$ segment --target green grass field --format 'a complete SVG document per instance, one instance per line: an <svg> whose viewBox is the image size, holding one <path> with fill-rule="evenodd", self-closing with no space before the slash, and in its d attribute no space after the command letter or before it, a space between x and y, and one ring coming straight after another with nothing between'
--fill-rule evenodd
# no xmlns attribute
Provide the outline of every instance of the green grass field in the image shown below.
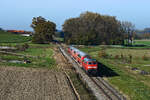
<svg viewBox="0 0 150 100"><path fill-rule="evenodd" d="M8 32L0 31L0 43L18 43L27 42L31 40L31 37L27 37L15 34L10 33Z"/></svg>
<svg viewBox="0 0 150 100"><path fill-rule="evenodd" d="M16 51L16 53L21 54L33 56L37 57L36 58L28 57L17 56L8 54L4 54L0 53L0 65L11 66L29 67L47 67L51 68L54 67L55 63L55 61L52 57L53 51L52 49L53 45L47 44L33 44L28 41L31 41L32 37L27 37L11 33L2 31L0 31L0 46L3 46L16 47L16 45L24 45L22 44L27 43L29 44L29 48L27 50L23 51ZM12 61L10 60L18 60L24 62L22 61L27 60L31 61L31 63L26 63L28 64L22 63L13 63L8 61Z"/></svg>
<svg viewBox="0 0 150 100"><path fill-rule="evenodd" d="M133 44L138 45L150 45L150 40L135 40L135 43Z"/></svg>
<svg viewBox="0 0 150 100"><path fill-rule="evenodd" d="M93 47L85 47L79 48L83 51L86 52L94 58L112 70L112 71L105 70L104 73L108 73L109 75L113 71L119 75L113 76L108 76L106 77L104 76L106 80L108 80L112 85L125 94L128 99L135 100L149 100L150 98L150 75L142 75L141 76L140 71L143 70L147 72L150 72L150 50L145 48L143 49L139 47L137 47L141 49L132 48L128 48L122 47L124 48L118 47L120 48L112 47L108 47L108 49L106 45L105 51L108 56L108 57L105 58L99 57L99 52L101 51L102 47L103 46L97 46ZM129 59L129 55L132 55L132 61L130 64ZM145 61L142 57L145 55L147 58ZM138 70L130 70L133 68L138 68ZM121 56L122 54L124 58L122 60Z"/></svg>
<svg viewBox="0 0 150 100"><path fill-rule="evenodd" d="M15 56L16 55L4 54L0 53L0 59L4 60L8 61L6 62L0 62L0 65L11 66L27 67L36 67L34 68L40 67L53 68L55 64L55 60L52 58L53 52L52 48L53 46L54 45L43 44L29 44L29 48L27 50L23 51L17 51L18 54L22 54L32 56L36 58L29 57ZM9 62L11 60L17 60L21 61L28 60L32 63L26 63L28 64L22 63L13 63Z"/></svg>

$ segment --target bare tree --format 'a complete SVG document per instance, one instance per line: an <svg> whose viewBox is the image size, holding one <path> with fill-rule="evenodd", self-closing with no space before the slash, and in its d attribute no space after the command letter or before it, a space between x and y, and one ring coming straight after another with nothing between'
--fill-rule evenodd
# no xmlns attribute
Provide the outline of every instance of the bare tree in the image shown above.
<svg viewBox="0 0 150 100"><path fill-rule="evenodd" d="M132 45L133 40L135 31L135 25L134 25L130 22L126 21L122 21L124 22L121 22L121 26L123 30L124 36L127 41L127 45Z"/></svg>

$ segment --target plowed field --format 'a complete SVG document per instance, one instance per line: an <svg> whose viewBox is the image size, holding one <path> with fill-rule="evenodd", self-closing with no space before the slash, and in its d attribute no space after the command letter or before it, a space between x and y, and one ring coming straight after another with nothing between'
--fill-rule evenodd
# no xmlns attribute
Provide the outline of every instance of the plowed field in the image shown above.
<svg viewBox="0 0 150 100"><path fill-rule="evenodd" d="M72 90L68 84L68 82L63 72L58 72L54 70L50 70L46 68L42 69L43 68L30 68L12 67L0 67L0 100L75 100L75 97L72 91Z"/></svg>

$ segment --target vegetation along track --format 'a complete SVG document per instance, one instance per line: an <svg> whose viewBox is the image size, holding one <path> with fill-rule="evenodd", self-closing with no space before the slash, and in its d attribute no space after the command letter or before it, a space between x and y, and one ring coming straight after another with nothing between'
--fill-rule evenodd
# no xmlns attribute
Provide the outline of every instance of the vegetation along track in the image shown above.
<svg viewBox="0 0 150 100"><path fill-rule="evenodd" d="M71 67L72 67L69 62L67 61L67 59L65 59L64 55L62 53L59 52L61 50L58 48L58 50L57 49L55 50L57 54L55 55L55 57L56 57L56 55L57 55L57 58L56 58L59 64L60 64L60 66L58 66L60 70L61 69L64 73L69 83L69 84L72 89L72 90L76 98L76 100L81 100L80 96L79 96L79 94L75 88L72 81L71 81L70 76L67 74L66 70L68 70L69 71ZM61 59L57 59L57 58L61 58ZM59 51L58 50L59 50Z"/></svg>
<svg viewBox="0 0 150 100"><path fill-rule="evenodd" d="M98 88L99 89L99 93L103 96L105 97L102 99L110 100L125 100L127 99L123 96L117 91L112 87L105 81L100 77L90 77L91 80L95 85L96 86L91 88ZM59 47L59 48L64 49L64 47L60 46ZM78 69L79 67L80 69L79 64L76 64L78 65ZM102 100L101 98L100 100Z"/></svg>

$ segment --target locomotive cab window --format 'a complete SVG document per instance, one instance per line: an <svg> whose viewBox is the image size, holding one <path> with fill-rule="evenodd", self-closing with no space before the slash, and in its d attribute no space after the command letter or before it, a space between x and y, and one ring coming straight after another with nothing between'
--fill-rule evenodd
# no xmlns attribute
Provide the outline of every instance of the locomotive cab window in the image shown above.
<svg viewBox="0 0 150 100"><path fill-rule="evenodd" d="M93 64L91 63L93 62L88 62L89 65Z"/></svg>

